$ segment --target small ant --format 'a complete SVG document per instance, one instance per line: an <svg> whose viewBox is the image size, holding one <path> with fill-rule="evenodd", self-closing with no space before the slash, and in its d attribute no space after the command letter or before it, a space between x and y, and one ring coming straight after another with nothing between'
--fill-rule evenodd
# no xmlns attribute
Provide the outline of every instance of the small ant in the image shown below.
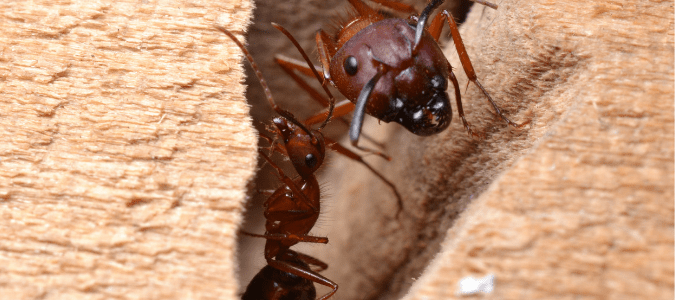
<svg viewBox="0 0 675 300"><path fill-rule="evenodd" d="M326 146L366 166L392 188L397 197L400 211L403 205L395 186L354 153L322 135L321 130L330 122L335 101L328 88L323 86L329 98L329 110L326 118L317 130L311 130L304 124L296 119L293 114L277 106L263 77L252 57L241 42L226 28L216 27L235 42L245 55L265 91L266 97L271 106L281 117L274 118L275 132L282 142L262 134L259 135L270 143L270 149L288 157L299 176L292 179L259 148L259 153L276 171L278 177L284 184L274 191L264 203L264 211L266 232L262 235L242 232L249 236L265 238L266 242L264 255L268 265L257 274L247 288L242 299L314 299L316 294L312 281L329 287L333 290L319 299L323 300L329 298L336 292L339 285L316 273L327 268L327 264L313 257L291 250L290 247L300 242L319 243L328 243L328 238L307 235L318 219L320 211L320 193L319 184L314 174L322 164L325 156ZM272 25L286 35L299 51L311 68L317 80L321 81L322 77L311 64L309 59L297 42L282 26L272 23ZM316 266L318 270L312 270L309 265Z"/></svg>
<svg viewBox="0 0 675 300"><path fill-rule="evenodd" d="M348 0L357 13L349 21L344 23L334 37L321 30L316 35L316 42L324 76L323 85L330 83L352 102L340 103L335 108L335 117L340 117L354 110L349 132L350 141L354 147L362 149L357 146L365 113L385 122L397 122L414 134L425 136L436 134L447 128L452 118L451 106L447 92L449 78L454 86L457 109L464 126L470 135L477 136L472 130L464 115L459 84L449 63L438 44L444 20L448 23L463 68L469 79L482 91L497 113L506 123L517 128L529 123L517 124L507 118L478 80L452 15L446 9L437 15L427 28L426 24L431 14L445 0L432 0L418 17L414 16L415 9L408 5L387 0L370 0L395 11L412 14L408 19L392 18L368 6L361 0ZM308 74L308 67L278 56L276 61L286 69ZM308 119L306 124L315 124L326 116L325 112ZM496 9L494 4L479 0L474 1ZM295 80L302 86L296 75Z"/></svg>
<svg viewBox="0 0 675 300"><path fill-rule="evenodd" d="M241 42L227 29L218 26L216 27L235 42L245 55L256 74L271 106L281 116L273 119L277 135L283 140L281 144L261 133L260 135L271 143L270 148L279 152L288 157L299 176L293 179L285 175L282 169L269 158L262 150L258 150L259 154L275 169L279 178L284 184L272 193L264 204L264 210L266 233L262 235L242 232L247 235L266 239L264 255L268 265L261 270L250 283L242 297L243 300L254 299L314 299L316 293L312 281L331 287L332 291L320 299L327 299L336 292L338 285L316 272L326 269L328 265L315 258L289 249L298 242L327 243L327 238L307 235L318 219L320 211L320 189L314 173L321 165L324 159L326 143L320 131L328 122L331 116L331 111L318 130L309 130L289 112L277 106L263 77L252 57ZM329 93L330 103L329 110L333 110L334 100ZM309 265L315 265L320 269L314 272Z"/></svg>

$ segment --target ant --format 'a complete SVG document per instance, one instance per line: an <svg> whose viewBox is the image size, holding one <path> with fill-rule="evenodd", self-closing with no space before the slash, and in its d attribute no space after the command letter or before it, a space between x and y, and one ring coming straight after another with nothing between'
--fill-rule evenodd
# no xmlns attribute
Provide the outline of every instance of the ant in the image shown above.
<svg viewBox="0 0 675 300"><path fill-rule="evenodd" d="M388 16L368 6L361 0L348 0L357 13L350 20L342 24L338 32L332 37L321 29L316 35L316 42L323 71L323 85L330 84L335 87L353 103L346 102L335 105L335 117L340 117L354 110L348 136L354 147L361 149L358 144L365 113L387 123L392 121L401 124L412 133L422 136L437 134L448 127L452 118L451 106L447 92L449 78L454 87L458 113L469 135L481 137L471 130L471 125L466 121L463 110L459 85L451 66L438 44L444 20L447 22L464 70L469 80L481 90L500 117L509 125L518 128L528 123L517 124L507 118L478 80L452 15L446 10L435 16L427 28L427 22L431 14L445 0L432 0L419 16L415 16L415 10L412 6L388 0L370 0L395 11L412 14L407 20ZM288 72L294 70L309 75L308 67L283 57L277 57L276 61ZM326 116L326 112L307 119L306 124L315 124ZM497 5L481 0L473 1L496 9ZM295 81L303 86L296 75Z"/></svg>
<svg viewBox="0 0 675 300"><path fill-rule="evenodd" d="M317 273L327 268L327 264L313 257L291 250L290 247L300 242L319 243L328 243L328 238L307 235L318 219L320 211L320 193L319 184L314 174L322 164L325 157L326 146L364 165L393 189L398 201L400 213L402 206L402 201L395 186L369 165L358 155L329 139L324 137L321 131L330 121L335 104L334 98L327 87L323 87L329 99L329 112L317 130L311 130L289 112L276 105L267 84L252 57L243 44L227 29L215 26L234 41L245 55L265 92L266 97L272 108L282 117L273 118L274 132L281 142L260 133L261 137L270 143L269 150L278 152L287 157L298 174L296 178L291 179L269 156L259 149L259 153L276 171L278 177L284 184L274 191L264 203L264 210L266 233L261 235L241 231L247 235L266 239L264 255L268 265L257 274L246 289L242 299L313 299L316 295L312 281L329 287L333 290L319 299L323 300L329 298L336 292L338 285ZM295 46L309 65L318 81L322 81L322 77L311 63L307 55L291 34L278 24L271 24L286 35ZM316 266L318 270L312 270L309 265Z"/></svg>
<svg viewBox="0 0 675 300"><path fill-rule="evenodd" d="M285 175L282 169L269 158L261 149L257 152L275 169L279 178L284 184L272 193L264 204L264 215L266 219L266 231L264 236L241 231L248 236L266 238L264 256L268 264L251 281L242 297L243 300L254 299L314 299L316 293L312 281L331 287L332 291L320 299L327 299L336 292L338 285L316 272L326 269L328 265L310 256L289 249L298 242L327 243L327 238L307 235L318 219L320 211L320 189L314 173L322 164L325 154L326 143L320 131L330 120L335 99L329 93L330 103L328 116L317 130L310 130L289 112L277 106L263 77L252 57L241 42L229 30L217 26L217 28L235 42L245 55L264 89L267 99L274 110L281 116L273 119L277 134L284 143L279 143L261 133L260 136L270 142L272 151L277 151L288 157L299 176L293 179ZM314 272L309 265L315 265L320 269Z"/></svg>

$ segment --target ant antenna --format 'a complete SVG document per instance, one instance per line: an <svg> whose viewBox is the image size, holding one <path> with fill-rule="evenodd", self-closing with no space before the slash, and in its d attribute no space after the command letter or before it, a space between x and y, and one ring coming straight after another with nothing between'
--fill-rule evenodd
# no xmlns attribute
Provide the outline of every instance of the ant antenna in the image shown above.
<svg viewBox="0 0 675 300"><path fill-rule="evenodd" d="M323 77L319 75L318 71L315 69L314 65L309 58L305 52L300 46L296 39L282 26L276 23L272 22L271 25L283 33L294 45L300 53L319 82L323 82ZM332 117L334 109L335 103L335 99L326 86L322 83L322 87L327 94L329 98L329 109L328 114L326 118L323 123L319 126L318 130L323 129L328 123Z"/></svg>
<svg viewBox="0 0 675 300"><path fill-rule="evenodd" d="M305 127L305 125L298 121L292 113L277 106L273 98L270 90L262 74L257 65L248 51L245 47L230 31L219 25L216 25L216 28L227 35L241 50L250 64L256 75L265 93L266 97L268 101L272 107L278 114L287 119L307 132L312 137L313 141L315 138L311 131Z"/></svg>
<svg viewBox="0 0 675 300"><path fill-rule="evenodd" d="M482 0L469 0L471 1L491 8L496 10L498 9L498 5L495 4L488 1Z"/></svg>
<svg viewBox="0 0 675 300"><path fill-rule="evenodd" d="M413 52L416 52L416 49L420 42L425 28L425 24L429 17L432 11L438 7L438 6L444 2L444 0L434 0L424 9L420 15L419 20L416 27L415 36L415 41L413 47Z"/></svg>
<svg viewBox="0 0 675 300"><path fill-rule="evenodd" d="M365 114L365 108L367 101L375 86L377 82L384 73L384 67L380 64L377 72L364 86L361 91L357 99L355 108L353 114L352 122L352 126L350 126L349 135L352 145L358 148L356 145L357 141L358 141Z"/></svg>

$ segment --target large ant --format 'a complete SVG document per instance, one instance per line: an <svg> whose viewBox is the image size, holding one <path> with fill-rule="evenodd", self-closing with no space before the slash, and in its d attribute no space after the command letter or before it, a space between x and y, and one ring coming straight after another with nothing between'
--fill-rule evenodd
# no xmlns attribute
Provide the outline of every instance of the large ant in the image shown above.
<svg viewBox="0 0 675 300"><path fill-rule="evenodd" d="M354 110L349 135L352 145L358 148L358 142L365 113L385 122L397 122L414 134L425 136L436 134L447 128L452 118L452 112L447 89L447 77L453 82L458 112L465 128L470 135L477 136L464 116L459 85L450 65L438 44L444 20L448 23L461 62L468 79L482 91L499 116L511 126L520 127L526 123L517 124L507 118L478 80L452 15L446 9L437 15L427 29L426 25L431 13L445 0L432 0L417 18L413 7L388 0L370 0L395 11L414 14L407 19L392 18L368 6L361 0L348 0L357 13L332 36L321 30L316 34L316 42L321 63L323 67L324 83L330 83L352 102L340 103L335 108L335 118ZM287 70L296 70L305 74L310 74L306 66L278 56L276 61ZM326 112L307 119L306 124L315 124L326 117ZM474 1L496 9L494 4L479 0ZM303 86L296 75L295 80Z"/></svg>
<svg viewBox="0 0 675 300"><path fill-rule="evenodd" d="M264 203L264 211L266 232L262 235L243 232L245 234L266 239L264 255L268 265L255 276L243 294L242 299L314 299L316 293L312 281L329 287L333 290L319 299L329 299L336 291L339 285L316 273L327 268L327 264L313 257L291 250L290 247L300 242L319 243L328 243L328 238L307 235L318 219L320 211L320 193L319 184L314 174L322 164L325 156L326 146L364 165L391 187L398 198L399 212L402 206L402 201L395 186L354 153L322 135L321 131L330 121L335 101L329 90L324 86L329 99L329 110L327 116L317 130L310 130L306 125L299 121L289 112L277 106L263 77L252 57L241 42L225 28L217 27L238 45L244 54L255 72L271 106L281 117L274 118L275 134L280 138L281 142L261 134L270 144L270 150L276 151L289 158L298 176L292 180L264 151L259 150L259 154L274 168L283 185L274 191ZM310 66L317 80L322 81L322 77L315 69L304 51L293 37L282 26L271 24L288 37ZM316 266L318 270L312 270L309 265Z"/></svg>

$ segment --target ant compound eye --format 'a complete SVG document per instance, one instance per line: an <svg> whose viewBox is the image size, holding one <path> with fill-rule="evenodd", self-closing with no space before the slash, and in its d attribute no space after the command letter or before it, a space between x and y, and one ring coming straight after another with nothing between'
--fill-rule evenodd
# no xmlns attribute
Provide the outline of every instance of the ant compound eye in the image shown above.
<svg viewBox="0 0 675 300"><path fill-rule="evenodd" d="M358 62L356 58L352 56L348 56L345 60L343 66L345 71L348 75L352 76L356 74L358 70Z"/></svg>
<svg viewBox="0 0 675 300"><path fill-rule="evenodd" d="M317 157L312 154L307 154L305 158L305 162L307 167L310 168L310 169L315 167L317 163Z"/></svg>

